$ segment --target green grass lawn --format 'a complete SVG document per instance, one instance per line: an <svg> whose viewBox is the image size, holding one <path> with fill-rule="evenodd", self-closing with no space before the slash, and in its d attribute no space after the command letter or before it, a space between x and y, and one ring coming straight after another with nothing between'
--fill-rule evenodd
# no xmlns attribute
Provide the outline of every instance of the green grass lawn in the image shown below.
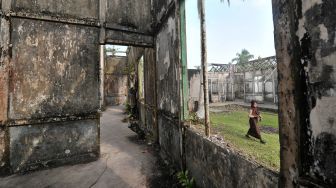
<svg viewBox="0 0 336 188"><path fill-rule="evenodd" d="M259 140L253 138L249 139L245 137L245 135L249 129L248 116L248 111L239 110L227 113L211 113L211 124L213 131L211 132L217 132L221 134L224 138L224 140L230 143L237 149L248 155L253 158L260 163L272 169L279 171L280 165L280 158L279 154L280 150L279 137L278 133L267 133L261 132L261 137L268 143L264 144L260 144ZM278 115L274 113L261 113L263 118L259 125L266 126L276 128L278 128Z"/></svg>

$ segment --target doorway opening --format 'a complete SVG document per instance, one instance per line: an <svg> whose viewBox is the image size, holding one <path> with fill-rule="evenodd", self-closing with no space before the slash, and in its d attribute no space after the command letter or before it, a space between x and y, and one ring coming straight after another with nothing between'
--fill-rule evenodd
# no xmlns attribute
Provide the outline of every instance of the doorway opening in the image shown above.
<svg viewBox="0 0 336 188"><path fill-rule="evenodd" d="M155 54L154 48L117 45L110 44L101 47L102 51L101 56L101 65L102 69L101 76L101 83L102 109L108 106L122 105L125 106L125 112L128 116L127 120L132 126L133 120L137 127L134 131L141 135L147 134L153 141L157 141L158 137L157 131L155 131L156 123L156 77Z"/></svg>
<svg viewBox="0 0 336 188"><path fill-rule="evenodd" d="M102 79L103 87L103 106L125 105L127 101L128 85L128 80L129 78L127 70L128 66L127 51L129 47L128 46L112 45L104 45L103 48L103 52L102 56L104 64L103 75L103 81Z"/></svg>

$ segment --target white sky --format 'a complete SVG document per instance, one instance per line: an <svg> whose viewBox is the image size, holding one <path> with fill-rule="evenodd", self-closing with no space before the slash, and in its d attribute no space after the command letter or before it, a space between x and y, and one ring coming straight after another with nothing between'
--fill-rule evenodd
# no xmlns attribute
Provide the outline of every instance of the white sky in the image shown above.
<svg viewBox="0 0 336 188"><path fill-rule="evenodd" d="M237 52L239 52L244 48L246 49L257 58L258 56L265 57L276 55L275 54L273 32L273 24L271 0L231 0L231 4L229 7L227 3L220 3L220 0L205 0L206 4L206 9L208 57L208 63L228 63L235 57ZM200 29L197 8L197 0L186 0L187 22L187 37L188 59L188 68L193 68L200 65Z"/></svg>

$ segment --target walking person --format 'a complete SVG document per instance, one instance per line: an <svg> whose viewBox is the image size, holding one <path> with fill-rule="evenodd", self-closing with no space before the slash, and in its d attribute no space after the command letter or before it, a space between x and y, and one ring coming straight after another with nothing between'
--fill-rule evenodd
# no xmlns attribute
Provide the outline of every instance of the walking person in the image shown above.
<svg viewBox="0 0 336 188"><path fill-rule="evenodd" d="M251 108L249 114L249 123L250 127L246 135L247 138L249 138L249 136L255 137L255 138L259 139L262 144L263 144L267 143L261 138L260 132L259 123L260 122L262 118L259 111L257 106L257 102L254 100L252 100L251 103Z"/></svg>

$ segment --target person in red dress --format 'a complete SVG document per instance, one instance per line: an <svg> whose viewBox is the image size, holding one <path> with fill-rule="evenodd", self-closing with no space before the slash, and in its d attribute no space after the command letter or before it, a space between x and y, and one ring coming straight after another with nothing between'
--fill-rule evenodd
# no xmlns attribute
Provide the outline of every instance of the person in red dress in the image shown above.
<svg viewBox="0 0 336 188"><path fill-rule="evenodd" d="M259 111L257 106L257 102L253 100L251 102L251 108L249 114L249 123L250 127L246 135L246 137L247 137L251 136L256 138L259 139L262 144L263 144L267 143L261 138L260 132L259 123L260 122L262 118Z"/></svg>

